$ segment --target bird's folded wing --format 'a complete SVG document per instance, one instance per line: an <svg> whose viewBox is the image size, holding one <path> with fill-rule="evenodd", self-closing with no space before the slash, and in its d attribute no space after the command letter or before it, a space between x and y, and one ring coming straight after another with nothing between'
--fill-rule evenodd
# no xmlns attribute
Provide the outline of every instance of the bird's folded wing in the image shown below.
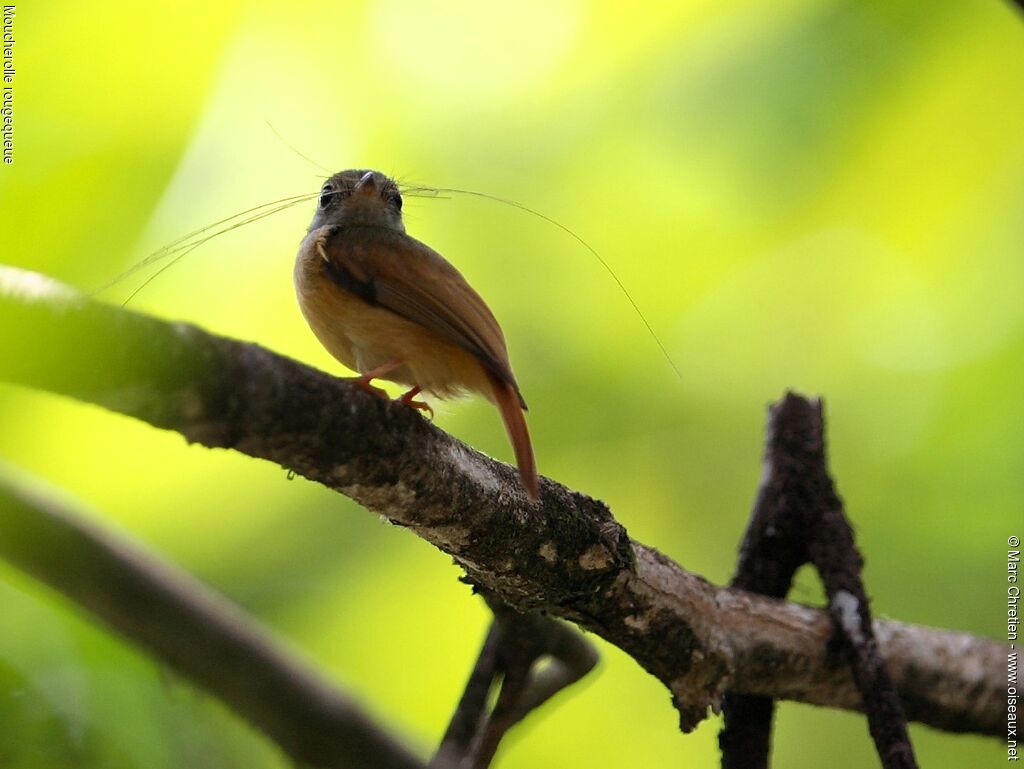
<svg viewBox="0 0 1024 769"><path fill-rule="evenodd" d="M400 232L378 227L334 227L323 241L323 252L328 273L337 285L373 305L382 307L435 332L443 338L473 354L490 372L519 391L510 366L505 339L498 323L483 300L454 267L426 245Z"/></svg>

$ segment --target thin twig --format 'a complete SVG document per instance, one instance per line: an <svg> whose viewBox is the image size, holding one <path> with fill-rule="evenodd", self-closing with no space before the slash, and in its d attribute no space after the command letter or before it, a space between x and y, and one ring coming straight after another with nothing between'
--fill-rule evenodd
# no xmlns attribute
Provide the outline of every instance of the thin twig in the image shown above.
<svg viewBox="0 0 1024 769"><path fill-rule="evenodd" d="M522 614L509 607L485 590L480 590L495 616L463 696L432 764L444 764L465 769L485 769L492 761L502 739L508 730L557 693L580 679L597 664L597 650L577 631L549 618L534 614ZM488 710L488 693L498 686L498 695L492 709ZM547 667L539 668L538 662L548 659Z"/></svg>
<svg viewBox="0 0 1024 769"><path fill-rule="evenodd" d="M862 579L863 560L855 544L853 532L827 469L825 446L823 407L820 400L811 400L788 394L776 407L778 421L793 425L803 436L805 484L815 490L813 504L802 512L809 539L808 544L810 559L821 576L829 601L829 608L838 631L858 688L864 701L870 730L884 769L916 769L917 765L908 732L905 713L875 638L868 599Z"/></svg>
<svg viewBox="0 0 1024 769"><path fill-rule="evenodd" d="M793 474L794 465L785 454L780 457L779 432L774 411L770 409L765 438L765 452L761 480L754 507L741 546L736 571L729 586L774 598L784 598L788 593L797 569L809 559L801 530L788 508L799 495L793 487L799 483L799 477ZM724 725L719 737L723 769L764 769L769 765L774 699L729 691L723 701Z"/></svg>
<svg viewBox="0 0 1024 769"><path fill-rule="evenodd" d="M528 685L530 670L537 659L527 638L523 644L514 642L503 650L502 671L497 700L483 727L478 733L470 752L469 769L488 769L504 736L515 723L519 700ZM509 633L509 637L514 637L514 630Z"/></svg>
<svg viewBox="0 0 1024 769"><path fill-rule="evenodd" d="M560 691L576 682L592 671L599 661L597 650L582 634L570 627L552 620L546 620L547 625L546 652L550 657L546 667L533 671L527 687L520 697L513 723L517 723Z"/></svg>
<svg viewBox="0 0 1024 769"><path fill-rule="evenodd" d="M853 533L828 472L825 454L824 421L821 402L789 393L769 410L762 484L744 540L733 586L778 598L787 594L796 571L803 563L812 562L822 576L834 621L867 711L870 730L885 769L915 769L916 765L901 704L875 640L866 596L860 575L863 563L855 545ZM720 736L723 769L762 769L768 766L773 699L729 692L724 701L725 726Z"/></svg>
<svg viewBox="0 0 1024 769"><path fill-rule="evenodd" d="M496 620L492 620L479 655L463 693L437 751L431 762L430 767L458 767L471 751L475 736L482 727L487 715L487 700L497 673L498 653L503 628Z"/></svg>

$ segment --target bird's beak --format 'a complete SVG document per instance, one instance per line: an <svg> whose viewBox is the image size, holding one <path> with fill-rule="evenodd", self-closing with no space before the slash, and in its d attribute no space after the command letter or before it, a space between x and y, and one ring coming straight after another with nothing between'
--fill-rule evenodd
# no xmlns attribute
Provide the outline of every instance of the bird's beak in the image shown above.
<svg viewBox="0 0 1024 769"><path fill-rule="evenodd" d="M354 191L355 193L370 194L376 190L376 184L373 172L368 170L360 179L355 186Z"/></svg>

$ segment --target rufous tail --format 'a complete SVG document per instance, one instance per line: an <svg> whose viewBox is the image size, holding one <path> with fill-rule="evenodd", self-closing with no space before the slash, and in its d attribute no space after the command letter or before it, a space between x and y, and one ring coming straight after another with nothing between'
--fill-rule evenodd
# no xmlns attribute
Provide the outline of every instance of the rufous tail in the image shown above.
<svg viewBox="0 0 1024 769"><path fill-rule="evenodd" d="M531 501L536 502L539 498L537 470L531 442L520 397L514 387L492 375L489 376L493 390L494 400L499 409L509 438L513 448L521 481Z"/></svg>

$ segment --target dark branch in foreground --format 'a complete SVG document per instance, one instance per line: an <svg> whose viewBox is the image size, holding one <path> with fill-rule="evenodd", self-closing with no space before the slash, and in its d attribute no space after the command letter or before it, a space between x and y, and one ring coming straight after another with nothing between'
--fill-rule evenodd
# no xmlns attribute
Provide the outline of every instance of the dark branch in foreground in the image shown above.
<svg viewBox="0 0 1024 769"><path fill-rule="evenodd" d="M744 540L732 586L776 598L787 595L797 568L811 561L822 576L837 632L866 705L869 725L885 769L912 769L916 766L901 705L874 637L867 597L861 579L863 561L854 543L854 537L827 469L825 454L824 420L821 403L790 394L770 408L761 486ZM768 766L773 699L729 692L724 701L725 726L720 736L723 769L760 769Z"/></svg>
<svg viewBox="0 0 1024 769"><path fill-rule="evenodd" d="M254 345L215 336L187 324L166 322L87 301L43 277L13 269L0 269L0 328L19 328L0 354L0 379L92 402L184 435L189 441L232 449L276 463L345 494L412 531L455 558L473 580L519 611L541 610L576 623L623 649L670 689L683 730L693 729L727 690L859 710L862 701L847 667L829 644L833 626L824 611L713 586L649 547L631 540L602 503L543 478L539 505L527 504L511 467L485 457L404 408L379 399L348 383ZM1005 646L987 639L889 621L875 621L875 633L909 717L941 729L999 735L1003 728Z"/></svg>
<svg viewBox="0 0 1024 769"><path fill-rule="evenodd" d="M132 543L96 528L61 504L6 473L0 473L0 556L87 608L114 629L154 653L156 657L215 695L271 738L297 763L327 769L347 769L357 766L379 769L424 769L425 765L389 736L341 692L327 684L308 666L287 652L241 610L188 575Z"/></svg>

